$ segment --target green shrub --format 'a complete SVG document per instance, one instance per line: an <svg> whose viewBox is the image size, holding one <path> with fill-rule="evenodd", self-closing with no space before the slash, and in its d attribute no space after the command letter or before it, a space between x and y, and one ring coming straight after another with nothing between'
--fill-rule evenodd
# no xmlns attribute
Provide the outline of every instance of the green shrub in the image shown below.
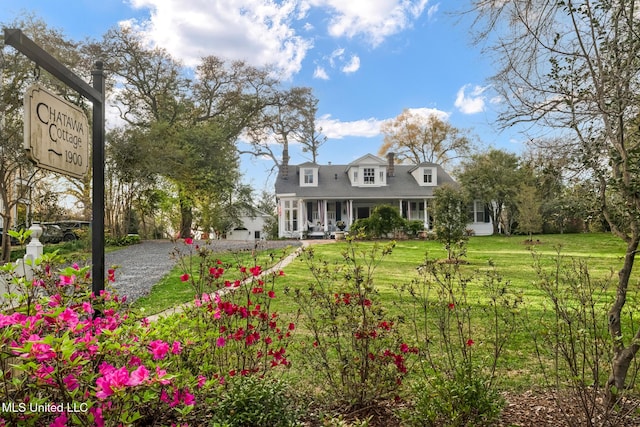
<svg viewBox="0 0 640 427"><path fill-rule="evenodd" d="M470 426L485 426L494 425L504 404L504 400L495 388L488 385L490 381L479 372L468 373L461 370L452 377L439 373L424 381L414 385L413 390L415 402L413 407L404 411L401 416L405 426L449 426L453 427Z"/></svg>
<svg viewBox="0 0 640 427"><path fill-rule="evenodd" d="M215 411L212 426L219 425L231 427L249 427L262 426L285 427L297 425L297 412L295 406L291 404L292 398L290 391L286 383L280 380L260 378L253 376L235 377L230 383L228 391L220 402Z"/></svg>

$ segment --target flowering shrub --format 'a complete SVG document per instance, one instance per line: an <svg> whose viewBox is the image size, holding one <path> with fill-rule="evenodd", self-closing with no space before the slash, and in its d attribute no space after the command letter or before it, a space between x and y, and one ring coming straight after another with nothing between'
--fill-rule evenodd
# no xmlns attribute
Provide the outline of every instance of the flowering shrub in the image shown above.
<svg viewBox="0 0 640 427"><path fill-rule="evenodd" d="M305 317L306 325L312 334L301 355L308 367L322 377L320 381L329 385L324 387L334 404L361 408L380 400L395 396L408 370L408 358L419 350L401 340L396 320L387 317L379 302L373 279L374 268L392 249L393 243L383 248L378 245L374 246L369 253L360 253L356 244L348 238L348 248L344 251L342 263L331 265L316 258L312 248L303 250L303 259L307 262L315 280L308 287L308 291L297 289L295 299Z"/></svg>
<svg viewBox="0 0 640 427"><path fill-rule="evenodd" d="M521 299L509 291L508 286L493 270L489 270L480 282L489 304L483 309L489 310L493 320L488 328L477 322L473 311L479 309L468 302L467 287L473 278L462 275L459 264L443 263L428 259L418 268L419 276L408 284L399 287L400 297L397 304L412 324L412 328L416 333L416 340L424 344L421 348L422 371L423 377L413 387L414 407L403 413L404 425L429 426L471 426L492 425L500 413L503 402L495 385L497 361L506 342L515 326L514 311ZM491 351L489 356L480 356L480 346Z"/></svg>
<svg viewBox="0 0 640 427"><path fill-rule="evenodd" d="M205 270L220 291L216 295L200 294L183 314L151 323L144 319L140 320L125 307L125 299L107 291L97 296L90 294L91 280L88 269L74 265L54 273L57 259L52 255L39 260L36 277L31 281L16 277L11 278L12 296L7 296L8 308L0 316L0 402L0 425L49 426L77 425L96 426L175 424L204 419L220 400L229 379L257 374L261 377L274 368L289 366L287 343L296 327L291 321L282 324L277 314L270 311L270 303L276 296L274 281L280 272L273 273L269 281L264 281L261 266L237 267L244 280L223 280L228 267L217 263ZM116 272L109 269L108 280L114 281ZM11 268L7 267L3 273L10 274ZM193 273L185 272L188 281Z"/></svg>
<svg viewBox="0 0 640 427"><path fill-rule="evenodd" d="M220 392L229 391L231 381L239 377L256 376L262 378L276 369L288 368L290 364L287 348L296 328L294 322L284 321L270 307L277 295L275 280L284 273L280 270L265 273L260 265L247 266L226 264L217 259L212 249L206 246L196 246L192 239L185 239L177 251L179 263L183 270L181 281L192 286L196 295L193 303L186 307L182 313L158 321L152 333L153 338L165 342L176 336L181 336L185 345L178 362L180 369L204 381L210 389L218 388ZM220 402L219 395L215 394L206 398L207 405L215 408ZM198 262L191 262L193 254L199 258Z"/></svg>
<svg viewBox="0 0 640 427"><path fill-rule="evenodd" d="M178 419L189 412L195 402L189 386L167 371L170 363L162 346L149 346L145 339L150 327L135 321L123 307L124 300L106 290L98 297L87 291L90 287L89 267L81 268L75 265L53 274L55 256L47 259L36 278L29 282L22 278L13 277L12 284L25 293L13 293L15 308L0 315L0 375L2 409L0 425L44 426L87 425L104 426L152 422L163 414Z"/></svg>

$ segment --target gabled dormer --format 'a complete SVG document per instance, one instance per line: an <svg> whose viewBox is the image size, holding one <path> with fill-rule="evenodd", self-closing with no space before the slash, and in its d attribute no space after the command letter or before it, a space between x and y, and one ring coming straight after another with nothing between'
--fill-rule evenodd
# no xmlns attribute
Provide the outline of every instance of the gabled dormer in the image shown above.
<svg viewBox="0 0 640 427"><path fill-rule="evenodd" d="M410 172L413 177L416 181L419 186L428 187L434 187L438 185L438 168L436 164L430 163L421 163L412 169Z"/></svg>
<svg viewBox="0 0 640 427"><path fill-rule="evenodd" d="M346 172L352 187L379 187L387 185L387 162L377 157L370 154L368 154L350 163L347 167Z"/></svg>
<svg viewBox="0 0 640 427"><path fill-rule="evenodd" d="M302 187L318 187L318 165L312 162L308 162L303 164L299 165L299 185Z"/></svg>

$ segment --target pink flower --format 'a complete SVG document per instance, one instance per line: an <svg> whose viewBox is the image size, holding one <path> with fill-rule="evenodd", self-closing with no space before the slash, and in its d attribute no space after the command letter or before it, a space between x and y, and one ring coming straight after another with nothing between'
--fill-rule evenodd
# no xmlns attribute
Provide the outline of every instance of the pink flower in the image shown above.
<svg viewBox="0 0 640 427"><path fill-rule="evenodd" d="M97 378L96 381L97 388L96 397L100 399L104 399L110 396L115 392L127 386L130 380L128 370L124 367L117 369L110 365L105 363L99 368L102 376Z"/></svg>
<svg viewBox="0 0 640 427"><path fill-rule="evenodd" d="M254 266L249 269L253 276L256 277L261 275L262 274L261 267L259 266Z"/></svg>
<svg viewBox="0 0 640 427"><path fill-rule="evenodd" d="M63 285L72 285L74 282L76 278L76 276L75 275L69 276L61 275L60 278L60 283Z"/></svg>
<svg viewBox="0 0 640 427"><path fill-rule="evenodd" d="M182 275L181 274L180 278L182 282L184 282L188 281L190 277L188 273L186 273Z"/></svg>
<svg viewBox="0 0 640 427"><path fill-rule="evenodd" d="M174 341L171 350L172 354L179 354L182 352L182 348L180 342L176 341Z"/></svg>
<svg viewBox="0 0 640 427"><path fill-rule="evenodd" d="M153 360L159 360L164 358L169 350L169 345L165 342L161 340L156 340L149 343L150 351L153 356Z"/></svg>
<svg viewBox="0 0 640 427"><path fill-rule="evenodd" d="M64 413L59 416L51 423L50 422L49 427L65 427L67 426L67 422L68 420L66 414L65 415Z"/></svg>
<svg viewBox="0 0 640 427"><path fill-rule="evenodd" d="M185 388L185 389L182 395L183 399L183 403L188 406L191 406L195 404L195 398L193 394L190 394L188 388Z"/></svg>
<svg viewBox="0 0 640 427"><path fill-rule="evenodd" d="M275 292L273 290L269 290L271 291L268 291L268 297L271 298L275 298Z"/></svg>
<svg viewBox="0 0 640 427"><path fill-rule="evenodd" d="M198 379L197 383L197 387L200 388L204 386L207 380L205 376L199 375L197 379Z"/></svg>
<svg viewBox="0 0 640 427"><path fill-rule="evenodd" d="M94 419L94 426L97 427L104 427L104 419L102 413L102 408L94 406L89 409L89 412L93 415Z"/></svg>
<svg viewBox="0 0 640 427"><path fill-rule="evenodd" d="M184 239L184 243L188 245L192 245L193 243L193 239L189 237L188 237Z"/></svg>
<svg viewBox="0 0 640 427"><path fill-rule="evenodd" d="M141 384L149 378L149 372L145 366L141 365L135 370L131 374L127 385L132 386L136 386Z"/></svg>
<svg viewBox="0 0 640 427"><path fill-rule="evenodd" d="M49 344L41 343L34 343L31 348L30 354L29 355L37 360L41 362L49 360L55 358L56 354L55 352Z"/></svg>
<svg viewBox="0 0 640 427"><path fill-rule="evenodd" d="M74 375L72 374L68 374L63 380L64 383L68 391L72 391L78 388L78 382Z"/></svg>
<svg viewBox="0 0 640 427"><path fill-rule="evenodd" d="M82 304L82 308L84 312L88 314L92 314L94 311L90 303L86 302L83 302Z"/></svg>
<svg viewBox="0 0 640 427"><path fill-rule="evenodd" d="M402 343L400 347L400 351L404 353L407 353L409 351L409 347L406 343Z"/></svg>
<svg viewBox="0 0 640 427"><path fill-rule="evenodd" d="M157 366L156 367L156 381L160 383L161 384L166 385L170 383L170 379L164 379L167 373L166 370L162 369Z"/></svg>
<svg viewBox="0 0 640 427"><path fill-rule="evenodd" d="M224 347L226 343L225 337L219 336L216 342L217 347Z"/></svg>
<svg viewBox="0 0 640 427"><path fill-rule="evenodd" d="M59 315L58 319L64 323L68 325L69 330L74 330L78 324L79 322L77 313L69 308L67 308Z"/></svg>
<svg viewBox="0 0 640 427"><path fill-rule="evenodd" d="M111 282L115 282L115 269L109 269L108 272L108 281Z"/></svg>

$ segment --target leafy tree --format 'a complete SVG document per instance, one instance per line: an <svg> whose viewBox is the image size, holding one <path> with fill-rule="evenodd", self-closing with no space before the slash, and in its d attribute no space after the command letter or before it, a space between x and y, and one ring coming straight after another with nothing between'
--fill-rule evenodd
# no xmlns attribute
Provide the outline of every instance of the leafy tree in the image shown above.
<svg viewBox="0 0 640 427"><path fill-rule="evenodd" d="M624 389L629 367L639 349L640 330L623 331L623 310L627 302L627 291L640 240L640 169L640 136L638 132L638 105L640 101L640 22L638 18L638 1L596 0L564 1L474 0L481 37L491 35L498 70L492 83L505 102L500 121L505 127L524 122L554 129L559 135L570 130L572 136L563 149L575 156L599 192L600 208L612 231L626 242L626 252L618 276L616 297L608 312L609 329L614 354L610 376L606 385L608 405L613 405L619 391ZM635 310L627 310L632 317Z"/></svg>
<svg viewBox="0 0 640 427"><path fill-rule="evenodd" d="M14 49L7 46L0 53L0 199L2 206L0 213L2 220L2 263L9 262L11 249L8 231L14 223L13 213L17 206L29 196L29 190L43 173L39 173L28 160L22 147L23 137L23 96L28 86L36 82L74 102L79 102L79 95L70 90L47 73L35 67L32 61ZM10 23L2 24L7 28L19 28L33 41L70 69L76 69L79 64L78 45L72 42L59 31L48 27L46 23L29 14Z"/></svg>
<svg viewBox="0 0 640 427"><path fill-rule="evenodd" d="M473 155L470 160L463 162L458 178L461 183L471 198L482 200L488 210L493 223L493 235L499 234L499 225L501 225L506 233L510 233L510 217L514 210L521 177L519 166L519 160L517 156L502 150L491 149L486 152Z"/></svg>
<svg viewBox="0 0 640 427"><path fill-rule="evenodd" d="M154 160L152 172L165 178L174 184L177 191L181 218L179 227L181 237L190 235L194 219L194 210L212 210L202 205L203 202L224 205L229 194L233 192L239 177L238 153L235 143L243 131L256 120L263 108L273 101L273 89L277 82L269 76L268 70L257 69L242 62L227 63L215 57L205 57L196 68L193 80L187 79L181 65L162 49L147 47L140 36L129 28L109 31L97 48L108 61L106 66L118 79L118 84L122 86L116 97L121 117L136 133L136 140L144 139L145 155ZM135 160L144 163L146 158L140 157Z"/></svg>
<svg viewBox="0 0 640 427"><path fill-rule="evenodd" d="M468 222L467 205L468 207L468 199L462 190L449 185L445 185L435 190L434 225L437 240L445 245L448 253L448 259L451 260L456 256L455 246L463 247L467 239L466 230Z"/></svg>
<svg viewBox="0 0 640 427"><path fill-rule="evenodd" d="M397 117L383 124L381 130L384 136L384 141L379 150L380 156L391 152L395 153L398 162L407 162L413 164L418 164L426 162L444 165L458 158L468 156L471 146L469 139L463 131L454 127L444 120L433 114L426 117L406 109Z"/></svg>
<svg viewBox="0 0 640 427"><path fill-rule="evenodd" d="M543 223L541 209L542 204L537 190L535 186L527 184L520 185L520 190L516 200L517 212L516 217L519 231L529 235L529 239L531 242L533 234L541 232Z"/></svg>

